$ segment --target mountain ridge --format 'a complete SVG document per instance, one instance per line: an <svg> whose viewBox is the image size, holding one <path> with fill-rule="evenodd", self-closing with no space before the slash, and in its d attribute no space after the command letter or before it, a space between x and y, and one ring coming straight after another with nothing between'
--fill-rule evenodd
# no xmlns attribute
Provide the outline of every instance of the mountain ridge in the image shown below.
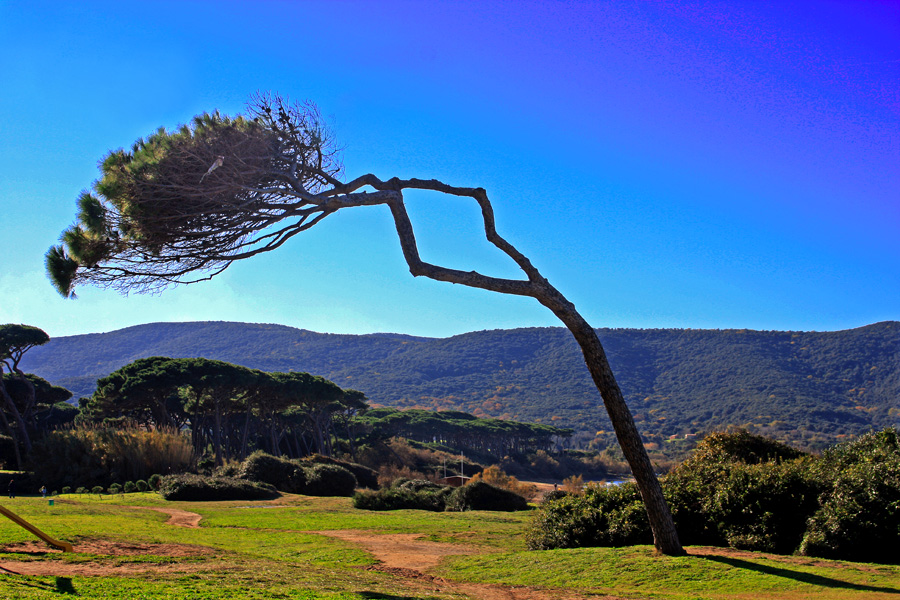
<svg viewBox="0 0 900 600"><path fill-rule="evenodd" d="M319 333L277 324L208 321L179 323L148 323L110 332L60 337L27 353L22 367L80 395L90 394L96 379L136 359L154 355L178 357L203 356L270 371L306 371L365 392L374 405L462 410L482 416L548 423L576 429L575 441L581 444L610 438L609 424L574 339L563 327L540 327L475 331L441 339L388 333L356 335ZM676 329L597 329L641 432L651 441L733 425L750 426L812 446L873 428L897 424L900 417L900 322L887 321L836 332Z"/></svg>

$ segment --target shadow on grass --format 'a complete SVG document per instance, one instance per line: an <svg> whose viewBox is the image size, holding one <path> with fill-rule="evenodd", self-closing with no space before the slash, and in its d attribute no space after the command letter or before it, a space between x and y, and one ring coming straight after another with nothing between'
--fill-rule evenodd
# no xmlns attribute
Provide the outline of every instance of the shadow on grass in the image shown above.
<svg viewBox="0 0 900 600"><path fill-rule="evenodd" d="M859 591L878 592L892 594L900 594L900 589L893 587L882 587L851 583L837 579L785 568L759 564L744 560L728 557L704 555L697 555L698 558L726 564L735 568L744 569L794 580L799 582L822 587L845 589Z"/></svg>
<svg viewBox="0 0 900 600"><path fill-rule="evenodd" d="M78 595L72 583L71 578L65 577L55 577L55 583L56 591L60 593L67 594Z"/></svg>

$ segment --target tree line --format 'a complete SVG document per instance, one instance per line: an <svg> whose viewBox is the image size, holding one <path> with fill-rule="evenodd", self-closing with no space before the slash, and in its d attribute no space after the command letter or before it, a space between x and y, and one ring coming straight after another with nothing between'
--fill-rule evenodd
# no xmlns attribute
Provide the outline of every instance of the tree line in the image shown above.
<svg viewBox="0 0 900 600"><path fill-rule="evenodd" d="M0 363L8 372L2 376L0 421L18 466L21 470L34 442L58 427L73 425L135 426L147 430L161 430L188 434L196 457L209 457L218 465L242 460L257 450L291 459L312 455L348 455L355 460L359 448L399 437L468 454L499 458L557 449L572 433L572 429L483 418L457 411L398 410L389 408L370 408L364 392L342 388L327 379L302 372L267 372L218 360L157 356L139 359L97 380L96 392L80 399L78 408L67 402L72 393L18 368L25 352L50 340L45 332L29 325L0 325Z"/></svg>

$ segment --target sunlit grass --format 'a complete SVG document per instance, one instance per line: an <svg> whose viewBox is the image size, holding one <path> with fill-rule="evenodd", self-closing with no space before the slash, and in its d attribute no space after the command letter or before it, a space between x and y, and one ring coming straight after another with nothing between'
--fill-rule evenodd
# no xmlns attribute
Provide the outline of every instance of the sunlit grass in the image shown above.
<svg viewBox="0 0 900 600"><path fill-rule="evenodd" d="M360 600L364 598L461 598L462 594L450 591L453 581L543 588L548 594L612 595L625 598L766 600L771 599L827 600L900 597L900 567L709 550L704 556L692 548L688 557L657 557L650 547L527 551L521 538L528 514L516 513L435 513L420 511L367 512L353 509L348 499L287 496L276 501L232 502L165 502L153 493L110 496L67 495L54 499L54 506L39 498L17 498L0 502L53 537L75 543L90 540L136 544L186 544L206 549L201 555L175 558L156 550L125 556L48 553L27 554L10 551L9 544L36 541L27 531L0 517L0 565L14 561L51 561L50 565L92 564L129 570L117 576L37 577L0 573L0 598L58 598L63 595L86 598L270 598ZM372 555L353 543L314 533L321 530L366 530L373 534L418 533L426 540L474 547L473 555L448 557L433 573L451 583L424 596L416 584L396 575L363 569L376 562ZM169 516L146 508L177 508L202 514L200 528L176 527L165 523Z"/></svg>

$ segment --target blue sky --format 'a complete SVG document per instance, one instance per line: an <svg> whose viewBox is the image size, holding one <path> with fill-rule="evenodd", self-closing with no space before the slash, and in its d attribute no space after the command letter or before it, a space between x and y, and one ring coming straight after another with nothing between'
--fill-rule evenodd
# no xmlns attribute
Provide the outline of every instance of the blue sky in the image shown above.
<svg viewBox="0 0 900 600"><path fill-rule="evenodd" d="M82 287L75 302L58 297L43 274L43 254L74 218L76 196L98 177L97 162L107 151L208 110L238 113L252 92L268 90L319 104L342 146L346 174L433 178L455 185L486 188L494 204L500 232L520 248L596 327L666 327L837 330L900 317L900 3L895 1L551 2L53 2L0 0L0 320L41 326L52 336L105 331L152 321L227 320L280 323L327 333L397 332L436 337L483 329L559 325L550 313L534 302L409 276L385 208L364 208L331 217L278 251L237 264L215 280L144 297ZM516 272L485 244L474 205L458 199L409 194L408 201L425 260L510 277Z"/></svg>

